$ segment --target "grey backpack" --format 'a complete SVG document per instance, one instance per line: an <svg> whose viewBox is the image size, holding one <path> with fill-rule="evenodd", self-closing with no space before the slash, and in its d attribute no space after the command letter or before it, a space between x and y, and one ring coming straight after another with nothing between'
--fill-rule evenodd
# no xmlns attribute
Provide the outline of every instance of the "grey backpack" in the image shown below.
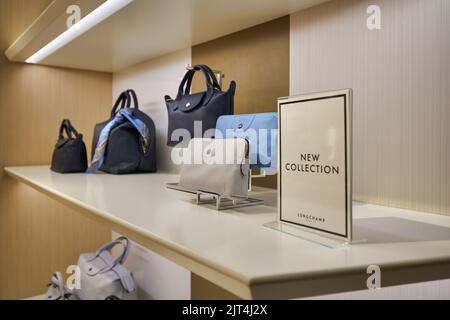
<svg viewBox="0 0 450 320"><path fill-rule="evenodd" d="M89 253L81 254L78 261L78 265L81 273L80 282L80 289L74 289L74 293L82 300L133 300L137 298L137 291L132 274L123 264L128 256L130 246L129 241L126 237L120 237L115 240L104 245L94 253ZM123 249L121 253L118 257L114 257L110 254L110 250L117 245L122 245Z"/></svg>

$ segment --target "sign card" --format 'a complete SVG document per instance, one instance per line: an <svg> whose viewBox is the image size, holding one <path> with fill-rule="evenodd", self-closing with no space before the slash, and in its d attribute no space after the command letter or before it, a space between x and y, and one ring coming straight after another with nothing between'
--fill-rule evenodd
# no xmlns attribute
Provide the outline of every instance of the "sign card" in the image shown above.
<svg viewBox="0 0 450 320"><path fill-rule="evenodd" d="M279 184L278 188L279 204L279 220L322 235L348 241L352 241L352 90L344 90L283 98L278 100L279 124Z"/></svg>

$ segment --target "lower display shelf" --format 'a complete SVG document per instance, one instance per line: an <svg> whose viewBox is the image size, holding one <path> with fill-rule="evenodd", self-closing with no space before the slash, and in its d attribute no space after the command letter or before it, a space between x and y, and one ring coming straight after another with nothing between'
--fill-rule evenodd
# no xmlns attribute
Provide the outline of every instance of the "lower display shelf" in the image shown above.
<svg viewBox="0 0 450 320"><path fill-rule="evenodd" d="M192 202L192 195L167 189L166 184L178 180L178 176L171 174L139 174L118 176L103 174L88 175L84 174L61 175L51 172L48 166L5 167L9 176L76 210L86 217L102 223L149 249L185 268L228 292L245 299L275 299L307 297L349 291L367 289L367 280L374 265L380 268L382 287L450 278L450 217L366 204L354 204L354 233L356 238L364 238L365 242L334 248L328 248L263 226L277 218L276 191L262 188L254 188L249 196L265 201L262 205L218 211L208 206L198 206Z"/></svg>

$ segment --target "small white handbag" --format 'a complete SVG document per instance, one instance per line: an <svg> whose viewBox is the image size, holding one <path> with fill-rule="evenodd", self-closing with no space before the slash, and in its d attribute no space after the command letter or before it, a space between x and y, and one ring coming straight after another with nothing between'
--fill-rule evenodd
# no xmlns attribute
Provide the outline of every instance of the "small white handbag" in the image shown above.
<svg viewBox="0 0 450 320"><path fill-rule="evenodd" d="M232 199L235 198L246 198L248 194L249 184L249 148L248 141L242 138L220 139L209 139L195 138L190 141L187 149L184 150L183 162L180 173L180 187L190 190L204 192L212 193Z"/></svg>
<svg viewBox="0 0 450 320"><path fill-rule="evenodd" d="M94 253L89 253L81 254L78 261L78 266L81 268L80 289L74 289L74 293L82 300L133 300L137 298L137 291L132 274L128 269L123 266L129 252L129 240L125 237L120 237L115 240L104 245ZM123 252L116 258L110 254L110 250L117 245L123 245Z"/></svg>

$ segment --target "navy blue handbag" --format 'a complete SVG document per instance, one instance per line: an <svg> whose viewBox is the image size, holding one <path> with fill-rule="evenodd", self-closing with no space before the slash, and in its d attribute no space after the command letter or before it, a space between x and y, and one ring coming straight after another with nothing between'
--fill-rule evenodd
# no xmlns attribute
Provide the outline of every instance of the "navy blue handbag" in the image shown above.
<svg viewBox="0 0 450 320"><path fill-rule="evenodd" d="M168 146L174 146L182 142L186 146L190 139L195 137L194 134L195 122L201 123L202 129L200 133L204 135L206 131L212 129L213 134L218 118L223 115L229 115L234 113L234 97L236 85L234 81L231 81L228 91L222 91L214 73L207 65L197 65L186 73L180 85L176 99L174 100L169 96L165 96L169 119L167 143ZM204 92L190 94L191 88L192 80L196 71L202 72L205 79L207 90ZM175 131L178 129L185 129L181 130Z"/></svg>
<svg viewBox="0 0 450 320"><path fill-rule="evenodd" d="M121 94L112 111L110 120L105 123L98 124L95 129L97 131L94 136L95 150L98 146L98 141L101 133L108 123L113 120L118 110L122 98L126 103L119 108L128 109L134 117L144 123L148 130L149 136L149 145L144 148L138 132L131 123L127 121L113 128L109 134L104 156L104 161L99 169L102 171L113 174L143 173L146 172L156 172L157 168L156 159L156 130L153 120L145 113L140 110L137 96L134 90L130 89ZM130 101L133 101L132 106Z"/></svg>
<svg viewBox="0 0 450 320"><path fill-rule="evenodd" d="M251 168L260 168L268 171L277 172L277 149L278 127L278 117L277 113L260 113L258 114L251 114L224 116L219 117L216 127L216 138L243 138L248 140L250 144L250 162Z"/></svg>
<svg viewBox="0 0 450 320"><path fill-rule="evenodd" d="M77 132L77 131L72 125L69 119L64 119L61 124L58 139L53 152L51 167L52 171L60 173L73 173L84 172L87 168L87 157L86 148L83 139L83 135ZM65 131L67 137L63 136Z"/></svg>

